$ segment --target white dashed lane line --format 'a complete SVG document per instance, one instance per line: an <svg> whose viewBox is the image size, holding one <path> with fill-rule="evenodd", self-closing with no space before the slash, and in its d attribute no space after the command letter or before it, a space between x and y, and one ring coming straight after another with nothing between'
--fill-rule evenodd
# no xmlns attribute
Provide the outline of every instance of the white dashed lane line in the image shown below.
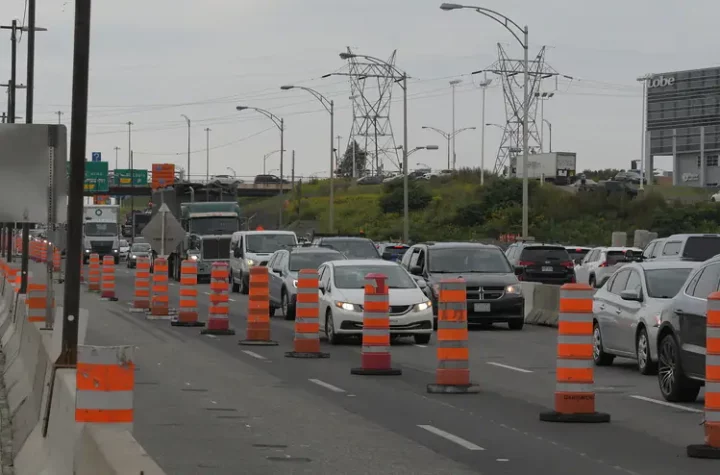
<svg viewBox="0 0 720 475"><path fill-rule="evenodd" d="M664 406L671 408L693 413L702 413L705 411L698 409L668 402L647 397L638 395L630 395L631 398L642 401Z"/></svg>
<svg viewBox="0 0 720 475"><path fill-rule="evenodd" d="M265 360L267 359L263 356L252 351L246 350L242 350L242 352L254 358L261 360Z"/></svg>
<svg viewBox="0 0 720 475"><path fill-rule="evenodd" d="M467 440L450 433L442 430L430 425L419 425L417 426L431 433L443 438L456 444L468 450L475 451L484 451L485 449Z"/></svg>
<svg viewBox="0 0 720 475"><path fill-rule="evenodd" d="M347 392L343 389L318 379L309 379L309 381L317 385L325 388L331 391L338 393L343 393Z"/></svg>
<svg viewBox="0 0 720 475"><path fill-rule="evenodd" d="M517 367L495 362L487 362L488 365L490 365L510 370L523 373L532 373L533 371Z"/></svg>

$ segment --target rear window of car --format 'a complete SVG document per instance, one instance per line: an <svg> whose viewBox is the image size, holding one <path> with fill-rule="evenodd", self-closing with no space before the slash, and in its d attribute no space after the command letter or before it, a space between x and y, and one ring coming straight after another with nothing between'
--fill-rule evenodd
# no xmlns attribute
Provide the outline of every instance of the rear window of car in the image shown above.
<svg viewBox="0 0 720 475"><path fill-rule="evenodd" d="M402 245L388 245L382 248L382 258L386 260L399 260L406 253L410 246Z"/></svg>
<svg viewBox="0 0 720 475"><path fill-rule="evenodd" d="M571 260L567 250L563 247L539 246L527 246L522 251L519 260L523 261L536 262L549 260L566 261Z"/></svg>
<svg viewBox="0 0 720 475"><path fill-rule="evenodd" d="M639 261L642 260L642 251L638 251L630 249L626 250L622 250L608 251L606 260L609 266L611 266L621 262Z"/></svg>
<svg viewBox="0 0 720 475"><path fill-rule="evenodd" d="M588 249L576 249L570 248L572 249L567 249L569 255L572 260L581 260L588 254L590 250Z"/></svg>
<svg viewBox="0 0 720 475"><path fill-rule="evenodd" d="M375 245L368 239L322 239L320 246L336 250L342 253L349 259L376 259L380 257Z"/></svg>
<svg viewBox="0 0 720 475"><path fill-rule="evenodd" d="M720 237L714 236L697 236L695 237L689 237L686 242L683 251L682 257L688 259L699 261L704 261L720 254Z"/></svg>

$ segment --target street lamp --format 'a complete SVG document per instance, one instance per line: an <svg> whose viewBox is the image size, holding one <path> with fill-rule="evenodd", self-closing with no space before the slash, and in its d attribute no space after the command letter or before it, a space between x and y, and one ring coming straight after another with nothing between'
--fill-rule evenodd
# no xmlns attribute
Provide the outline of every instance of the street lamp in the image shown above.
<svg viewBox="0 0 720 475"><path fill-rule="evenodd" d="M476 127L468 127L457 130L452 133L447 133L440 129L433 127L426 126L422 126L422 130L423 129L431 130L439 134L444 137L447 142L447 169L451 169L451 141L454 137L463 132L469 130L476 130Z"/></svg>
<svg viewBox="0 0 720 475"><path fill-rule="evenodd" d="M544 116L544 102L550 99L554 96L555 92L538 92L533 95L541 102L541 110L540 115L541 123L545 121ZM540 146L541 154L544 150L544 127L541 127L540 138Z"/></svg>
<svg viewBox="0 0 720 475"><path fill-rule="evenodd" d="M268 111L260 108L247 106L237 106L235 110L239 111L252 110L261 114L271 120L280 131L280 190L279 195L283 196L283 189L284 185L283 180L284 152L284 119L280 118ZM282 228L283 222L283 203L280 199L279 210L279 228Z"/></svg>
<svg viewBox="0 0 720 475"><path fill-rule="evenodd" d="M263 157L263 175L267 174L266 173L266 163L267 159L276 153L280 152L280 150L275 150L265 154Z"/></svg>
<svg viewBox="0 0 720 475"><path fill-rule="evenodd" d="M440 148L436 145L428 145L424 146L419 146L414 148L409 151L408 151L407 155L408 157L414 153L420 150L437 150ZM396 150L404 149L402 148L404 147L400 146L395 148L397 149Z"/></svg>
<svg viewBox="0 0 720 475"><path fill-rule="evenodd" d="M549 132L549 152L552 152L552 126L551 122L546 119L543 119L543 121L546 125L547 124Z"/></svg>
<svg viewBox="0 0 720 475"><path fill-rule="evenodd" d="M407 100L407 73L398 69L397 67L383 60L371 56L344 52L339 54L340 59L345 60L353 58L363 58L377 65L381 65L388 69L388 77L401 84L403 91L403 116L404 120L403 143L403 203L403 237L405 243L409 242L409 208L408 177L408 123Z"/></svg>
<svg viewBox="0 0 720 475"><path fill-rule="evenodd" d="M523 166L522 181L523 179L522 191L522 234L524 238L528 238L529 206L528 159L528 143L529 133L528 126L529 104L529 60L528 56L529 50L529 32L527 26L521 27L515 22L508 17L493 10L482 7L472 6L467 6L449 3L443 3L440 7L443 11L448 11L462 9L471 9L495 21L503 26L518 42L524 50L523 66L524 80L523 107L523 144L522 149L523 157L522 162Z"/></svg>
<svg viewBox="0 0 720 475"><path fill-rule="evenodd" d="M653 76L650 74L645 74L645 75L637 78L637 81L643 83L643 91L642 114L641 122L642 126L641 137L641 148L640 171L640 180L639 189L644 190L644 181L646 146L646 128L647 130L646 122L647 92L647 81Z"/></svg>
<svg viewBox="0 0 720 475"><path fill-rule="evenodd" d="M188 129L187 146L187 181L189 182L191 181L190 176L191 152L191 121L189 117L183 114L180 115L186 120Z"/></svg>
<svg viewBox="0 0 720 475"><path fill-rule="evenodd" d="M335 172L334 147L333 141L334 137L334 101L328 99L316 90L307 87L290 85L281 86L281 90L301 89L313 95L323 105L330 115L330 178L329 201L329 232L334 233L334 170ZM340 151L338 146L338 155Z"/></svg>
<svg viewBox="0 0 720 475"><path fill-rule="evenodd" d="M452 91L452 169L454 170L456 167L456 151L455 144L456 146L455 138L456 134L455 133L456 130L455 125L455 92L456 86L463 81L459 79L449 81Z"/></svg>

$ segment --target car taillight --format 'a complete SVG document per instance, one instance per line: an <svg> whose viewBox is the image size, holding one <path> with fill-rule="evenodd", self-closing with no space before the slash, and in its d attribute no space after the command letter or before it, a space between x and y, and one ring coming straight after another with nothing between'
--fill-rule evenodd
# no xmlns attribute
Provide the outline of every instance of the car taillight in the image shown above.
<svg viewBox="0 0 720 475"><path fill-rule="evenodd" d="M604 262L603 262L597 267L609 267L608 262L606 261Z"/></svg>
<svg viewBox="0 0 720 475"><path fill-rule="evenodd" d="M571 261L564 261L560 263L562 266L567 268L570 269L574 268L574 263Z"/></svg>
<svg viewBox="0 0 720 475"><path fill-rule="evenodd" d="M534 264L532 261L519 261L518 264L518 266L530 266Z"/></svg>

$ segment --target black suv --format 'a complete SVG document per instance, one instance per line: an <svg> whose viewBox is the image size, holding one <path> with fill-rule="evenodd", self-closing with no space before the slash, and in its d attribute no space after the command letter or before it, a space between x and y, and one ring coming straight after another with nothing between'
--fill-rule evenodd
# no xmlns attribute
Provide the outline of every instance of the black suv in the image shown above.
<svg viewBox="0 0 720 475"><path fill-rule="evenodd" d="M506 256L515 269L515 273L520 281L562 285L566 283L575 283L576 279L573 262L566 248L561 245L539 243L524 241L511 244L505 252Z"/></svg>
<svg viewBox="0 0 720 475"><path fill-rule="evenodd" d="M691 273L680 291L661 312L657 338L658 364L658 380L661 393L665 400L672 402L692 402L696 400L705 379L705 365L707 296L718 290L720 283L720 256L716 256L705 262Z"/></svg>
<svg viewBox="0 0 720 475"><path fill-rule="evenodd" d="M524 326L524 298L512 267L503 253L497 246L474 243L454 243L427 243L414 245L404 254L401 263L412 275L425 280L429 287L427 292L433 303L435 317L435 328L437 328L437 306L440 282L444 279L463 278L466 282L468 324L490 324L498 322L507 323L510 329L519 330Z"/></svg>
<svg viewBox="0 0 720 475"><path fill-rule="evenodd" d="M257 175L254 180L254 184L288 184L290 181L281 178L274 175Z"/></svg>
<svg viewBox="0 0 720 475"><path fill-rule="evenodd" d="M381 257L374 243L369 239L364 237L344 236L331 235L331 236L315 234L312 240L312 246L324 247L336 250L344 254L347 259L380 259Z"/></svg>

